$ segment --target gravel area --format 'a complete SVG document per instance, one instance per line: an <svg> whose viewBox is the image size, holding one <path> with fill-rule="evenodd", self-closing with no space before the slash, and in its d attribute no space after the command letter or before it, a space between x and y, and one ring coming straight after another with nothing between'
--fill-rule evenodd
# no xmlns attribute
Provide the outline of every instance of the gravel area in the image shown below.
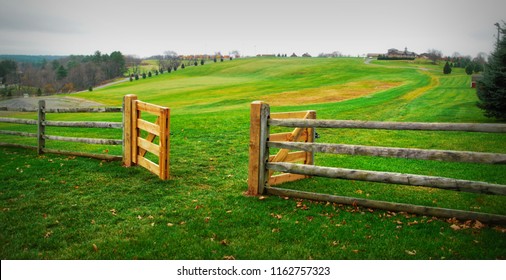
<svg viewBox="0 0 506 280"><path fill-rule="evenodd" d="M39 100L46 100L46 108L51 109L79 108L98 107L104 107L105 105L101 103L90 101L83 99L74 97L64 96L41 96L39 97L22 97L4 100L0 100L0 107L5 107L14 109L18 109L22 108L27 109L34 109L38 108L38 104Z"/></svg>

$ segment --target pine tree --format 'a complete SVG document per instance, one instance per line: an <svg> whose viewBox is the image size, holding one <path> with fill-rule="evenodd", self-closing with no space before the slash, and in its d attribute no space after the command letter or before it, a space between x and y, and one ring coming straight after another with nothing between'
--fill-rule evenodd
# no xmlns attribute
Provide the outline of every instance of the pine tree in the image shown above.
<svg viewBox="0 0 506 280"><path fill-rule="evenodd" d="M506 27L504 23L502 27L498 27L502 36L498 41L495 50L489 58L483 73L483 78L477 82L477 95L479 99L477 106L483 110L486 117L492 117L501 120L506 120L506 35Z"/></svg>
<svg viewBox="0 0 506 280"><path fill-rule="evenodd" d="M466 74L470 75L473 74L473 71L475 67L474 66L472 63L470 63L466 66L465 70Z"/></svg>
<svg viewBox="0 0 506 280"><path fill-rule="evenodd" d="M447 61L445 65L444 64L443 73L446 74L450 74L452 71L451 67L448 61Z"/></svg>

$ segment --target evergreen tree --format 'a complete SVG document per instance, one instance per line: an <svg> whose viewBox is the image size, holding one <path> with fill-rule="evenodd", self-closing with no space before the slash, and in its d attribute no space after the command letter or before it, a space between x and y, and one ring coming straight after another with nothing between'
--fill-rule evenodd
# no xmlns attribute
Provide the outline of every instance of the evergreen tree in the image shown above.
<svg viewBox="0 0 506 280"><path fill-rule="evenodd" d="M477 106L483 110L484 110L484 116L491 117L501 120L506 120L506 35L506 27L504 23L502 27L498 27L501 35L497 42L495 51L490 56L483 72L483 78L477 82L477 95L479 99Z"/></svg>
<svg viewBox="0 0 506 280"><path fill-rule="evenodd" d="M451 67L448 61L447 61L444 66L443 71L444 74L450 74L452 71Z"/></svg>
<svg viewBox="0 0 506 280"><path fill-rule="evenodd" d="M66 76L67 78L67 71L64 67L63 65L60 65L56 71L56 76L57 80L61 80L65 78Z"/></svg>
<svg viewBox="0 0 506 280"><path fill-rule="evenodd" d="M466 66L465 70L466 74L470 75L472 74L475 67L474 67L472 63L470 63Z"/></svg>

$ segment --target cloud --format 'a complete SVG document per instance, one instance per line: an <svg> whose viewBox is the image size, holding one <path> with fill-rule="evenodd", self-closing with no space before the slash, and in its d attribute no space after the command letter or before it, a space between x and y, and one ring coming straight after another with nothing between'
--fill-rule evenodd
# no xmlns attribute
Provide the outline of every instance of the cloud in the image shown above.
<svg viewBox="0 0 506 280"><path fill-rule="evenodd" d="M16 1L10 1L12 2L16 2L16 5L8 3L2 4L2 9L0 9L0 31L9 32L29 32L52 33L72 33L81 32L80 24L73 20L65 16L59 11L41 1L33 3L25 3L26 5L21 5Z"/></svg>

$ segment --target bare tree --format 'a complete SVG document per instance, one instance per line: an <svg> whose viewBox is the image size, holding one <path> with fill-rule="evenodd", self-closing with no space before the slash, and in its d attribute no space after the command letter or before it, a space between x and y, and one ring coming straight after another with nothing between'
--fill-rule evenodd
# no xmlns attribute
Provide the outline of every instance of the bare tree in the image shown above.
<svg viewBox="0 0 506 280"><path fill-rule="evenodd" d="M442 52L439 50L433 49L429 49L427 55L428 53L428 58L434 63L432 64L437 64L440 59L441 61L442 56Z"/></svg>

